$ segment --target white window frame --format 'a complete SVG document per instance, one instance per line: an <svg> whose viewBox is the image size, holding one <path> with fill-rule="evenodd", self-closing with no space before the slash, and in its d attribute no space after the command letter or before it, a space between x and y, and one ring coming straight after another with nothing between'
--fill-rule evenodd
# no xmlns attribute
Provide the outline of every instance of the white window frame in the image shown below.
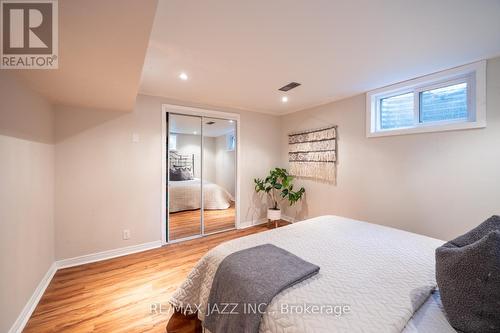
<svg viewBox="0 0 500 333"><path fill-rule="evenodd" d="M366 137L374 137L432 132L469 129L486 127L486 61L480 61L478 62L447 70L371 91L366 94ZM448 120L429 122L420 122L420 93L430 90L461 83L467 82L467 104L468 115L467 119ZM381 99L400 95L407 93L414 93L414 122L412 126L403 128L385 129L380 129L380 103Z"/></svg>

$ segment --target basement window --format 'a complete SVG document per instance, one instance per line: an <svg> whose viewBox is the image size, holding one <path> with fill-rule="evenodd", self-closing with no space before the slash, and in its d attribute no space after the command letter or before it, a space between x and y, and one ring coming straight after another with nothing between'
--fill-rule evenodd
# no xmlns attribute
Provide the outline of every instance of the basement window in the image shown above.
<svg viewBox="0 0 500 333"><path fill-rule="evenodd" d="M368 137L395 135L476 128L486 127L486 112L485 108L486 94L485 90L486 82L486 62L482 61L397 84L368 92L366 97L367 107L367 124L366 133Z"/></svg>
<svg viewBox="0 0 500 333"><path fill-rule="evenodd" d="M226 135L226 147L227 151L234 151L236 147L236 137L234 132L232 132Z"/></svg>

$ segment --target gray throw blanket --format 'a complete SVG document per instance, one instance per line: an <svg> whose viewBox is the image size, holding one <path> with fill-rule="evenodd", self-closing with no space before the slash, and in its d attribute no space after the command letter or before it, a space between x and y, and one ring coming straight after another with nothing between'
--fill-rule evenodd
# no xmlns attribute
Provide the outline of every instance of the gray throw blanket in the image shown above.
<svg viewBox="0 0 500 333"><path fill-rule="evenodd" d="M440 291L443 305L450 323L454 328L467 333L500 333L500 216L493 216L476 228L436 249L436 278Z"/></svg>
<svg viewBox="0 0 500 333"><path fill-rule="evenodd" d="M273 298L282 291L294 285L311 277L319 272L319 267L304 260L285 250L270 244L266 244L239 251L228 255L220 264L215 275L209 296L207 313L203 325L213 333L231 332L246 333L258 332L261 319L265 310Z"/></svg>

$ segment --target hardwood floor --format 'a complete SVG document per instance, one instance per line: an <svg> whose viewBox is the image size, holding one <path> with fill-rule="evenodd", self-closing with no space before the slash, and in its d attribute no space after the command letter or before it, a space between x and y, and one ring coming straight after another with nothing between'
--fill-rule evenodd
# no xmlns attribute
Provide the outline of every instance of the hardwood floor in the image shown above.
<svg viewBox="0 0 500 333"><path fill-rule="evenodd" d="M168 245L161 248L108 260L60 270L55 275L23 332L75 332L164 332L170 317L168 302L169 297L182 282L195 264L207 251L224 241L268 230L265 224L250 228L225 232L199 239Z"/></svg>
<svg viewBox="0 0 500 333"><path fill-rule="evenodd" d="M201 234L200 215L200 210L191 210L189 211L183 211L169 214L170 232L170 239L174 240ZM228 209L220 210L206 210L204 214L205 233L211 233L224 230L227 230L235 227L235 208L233 203Z"/></svg>

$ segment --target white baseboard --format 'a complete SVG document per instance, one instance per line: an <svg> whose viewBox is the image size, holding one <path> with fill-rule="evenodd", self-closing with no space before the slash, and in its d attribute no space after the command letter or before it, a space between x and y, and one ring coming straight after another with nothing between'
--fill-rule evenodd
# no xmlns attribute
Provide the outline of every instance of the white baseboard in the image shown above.
<svg viewBox="0 0 500 333"><path fill-rule="evenodd" d="M57 269L67 268L100 261L114 258L144 251L161 247L162 245L161 239L157 241L129 246L101 252L81 256L72 258L64 259L56 261Z"/></svg>
<svg viewBox="0 0 500 333"><path fill-rule="evenodd" d="M15 322L8 332L9 333L21 333L39 302L50 282L58 269L66 268L89 263L110 259L126 255L161 247L162 243L159 239L158 241L141 244L115 249L92 254L56 261L52 264L48 271L42 279Z"/></svg>
<svg viewBox="0 0 500 333"><path fill-rule="evenodd" d="M253 220L249 221L241 222L238 228L239 229L244 229L262 224L267 223L267 219L265 218L260 218L262 219Z"/></svg>
<svg viewBox="0 0 500 333"><path fill-rule="evenodd" d="M42 279L38 285L30 298L22 310L17 319L12 326L8 332L11 333L21 333L28 321L49 284L57 270L57 266L56 263L53 263Z"/></svg>
<svg viewBox="0 0 500 333"><path fill-rule="evenodd" d="M244 229L258 225L260 225L268 222L269 221L265 218L260 218L262 219L248 221L240 223L240 227L239 225L238 229ZM285 215L281 214L281 219L290 223L295 223L300 221L292 217Z"/></svg>
<svg viewBox="0 0 500 333"><path fill-rule="evenodd" d="M288 223L293 223L297 222L297 219L294 218L286 215L282 215L281 218L285 221L290 222Z"/></svg>

